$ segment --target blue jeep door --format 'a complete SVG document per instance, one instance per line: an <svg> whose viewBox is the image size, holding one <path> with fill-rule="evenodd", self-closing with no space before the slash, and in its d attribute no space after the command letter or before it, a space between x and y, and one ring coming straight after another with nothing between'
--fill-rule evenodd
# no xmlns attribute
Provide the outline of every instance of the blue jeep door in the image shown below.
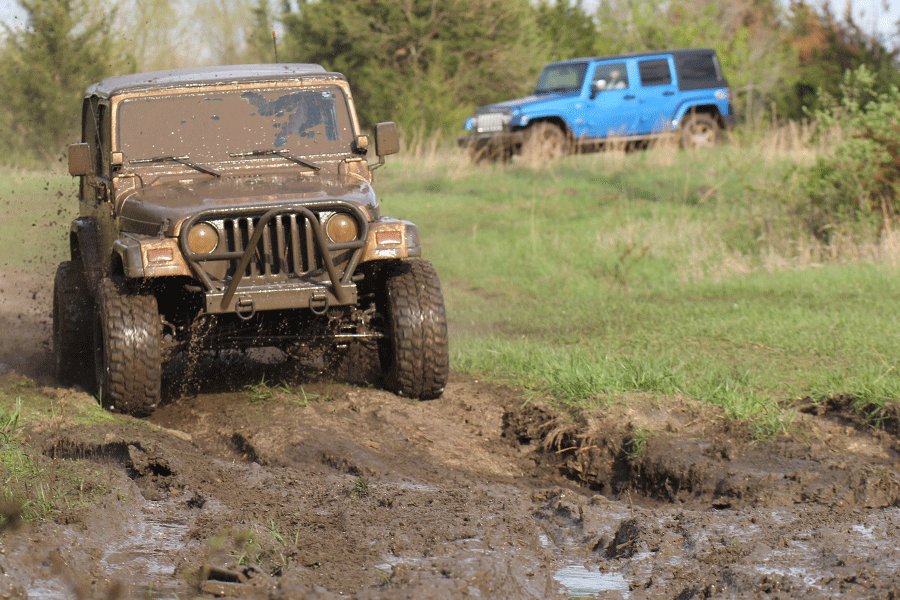
<svg viewBox="0 0 900 600"><path fill-rule="evenodd" d="M599 63L590 77L591 83L586 113L586 124L581 132L576 131L577 136L590 138L600 138L633 134L637 113L637 103L632 81L634 74L629 75L626 62Z"/></svg>
<svg viewBox="0 0 900 600"><path fill-rule="evenodd" d="M647 134L667 131L675 112L677 100L677 88L672 75L672 65L668 57L637 60L637 68L640 81L636 89L640 114L636 127L636 133Z"/></svg>

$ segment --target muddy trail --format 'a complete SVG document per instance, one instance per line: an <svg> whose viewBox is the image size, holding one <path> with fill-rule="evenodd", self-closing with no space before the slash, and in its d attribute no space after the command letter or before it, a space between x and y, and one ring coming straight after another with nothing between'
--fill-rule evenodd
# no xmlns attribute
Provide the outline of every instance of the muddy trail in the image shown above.
<svg viewBox="0 0 900 600"><path fill-rule="evenodd" d="M565 414L512 388L454 374L442 399L418 403L379 390L320 380L289 362L262 353L209 356L170 368L165 402L145 421L120 416L91 424L67 417L67 411L96 402L82 391L58 388L49 373L49 298L44 281L5 272L0 293L0 385L21 387L62 407L44 425L28 429L26 440L46 470L60 464L77 476L88 503L71 502L44 524L19 523L8 513L0 539L0 598L543 598L900 598L900 479L897 419L887 414L883 430L856 423L842 398L799 406L793 433L760 443L714 409L679 398L627 397L589 414Z"/></svg>

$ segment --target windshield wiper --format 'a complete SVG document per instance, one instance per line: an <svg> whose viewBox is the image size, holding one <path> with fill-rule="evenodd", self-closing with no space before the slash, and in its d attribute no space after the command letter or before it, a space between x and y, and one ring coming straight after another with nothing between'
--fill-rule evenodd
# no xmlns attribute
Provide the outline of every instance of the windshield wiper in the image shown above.
<svg viewBox="0 0 900 600"><path fill-rule="evenodd" d="M228 154L232 158L245 157L278 156L306 167L317 171L321 169L321 165L311 161L291 155L285 150L264 149L245 152Z"/></svg>
<svg viewBox="0 0 900 600"><path fill-rule="evenodd" d="M174 162L194 169L205 174L208 174L217 177L222 176L218 172L198 164L191 162L188 156L160 156L152 158L131 160L130 164L169 162Z"/></svg>

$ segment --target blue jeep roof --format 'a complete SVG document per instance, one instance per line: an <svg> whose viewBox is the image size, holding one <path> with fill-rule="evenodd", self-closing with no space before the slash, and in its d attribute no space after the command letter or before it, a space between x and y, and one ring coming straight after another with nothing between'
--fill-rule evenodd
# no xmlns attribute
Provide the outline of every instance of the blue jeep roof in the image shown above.
<svg viewBox="0 0 900 600"><path fill-rule="evenodd" d="M694 54L704 54L715 53L715 50L708 48L693 48L691 49L682 49L655 51L648 51L629 53L601 56L576 58L552 62L546 64L551 65L573 63L588 61L601 61L619 59L637 58L647 56L670 55L676 56Z"/></svg>

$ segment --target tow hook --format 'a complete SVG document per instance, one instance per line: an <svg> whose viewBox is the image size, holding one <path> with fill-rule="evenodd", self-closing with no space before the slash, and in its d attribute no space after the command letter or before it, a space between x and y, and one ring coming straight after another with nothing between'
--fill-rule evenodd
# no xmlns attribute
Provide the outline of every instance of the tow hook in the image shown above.
<svg viewBox="0 0 900 600"><path fill-rule="evenodd" d="M309 304L309 308L314 314L321 315L325 313L329 307L330 303L329 298L327 294L314 294L310 297Z"/></svg>
<svg viewBox="0 0 900 600"><path fill-rule="evenodd" d="M252 298L245 297L238 300L235 305L235 310L238 317L245 321L251 319L255 314L255 307Z"/></svg>

